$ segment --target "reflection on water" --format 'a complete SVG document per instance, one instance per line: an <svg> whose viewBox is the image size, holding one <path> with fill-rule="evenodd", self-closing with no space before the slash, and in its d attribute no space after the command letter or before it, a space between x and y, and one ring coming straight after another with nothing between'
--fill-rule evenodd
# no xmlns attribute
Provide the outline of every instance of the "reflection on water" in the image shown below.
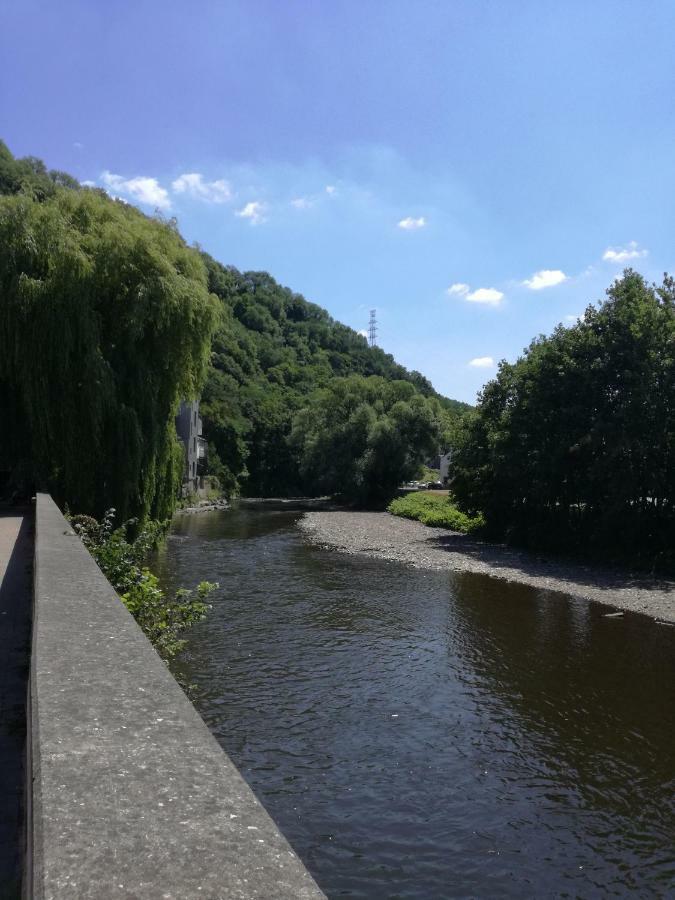
<svg viewBox="0 0 675 900"><path fill-rule="evenodd" d="M181 518L158 562L164 583L189 587L204 578L221 583L209 618L191 633L188 651L176 666L196 687L198 709L329 897L385 898L666 896L675 886L675 631L634 615L609 620L598 606L480 576L414 570L392 563L334 553L307 546L294 525L299 513L232 510Z"/></svg>

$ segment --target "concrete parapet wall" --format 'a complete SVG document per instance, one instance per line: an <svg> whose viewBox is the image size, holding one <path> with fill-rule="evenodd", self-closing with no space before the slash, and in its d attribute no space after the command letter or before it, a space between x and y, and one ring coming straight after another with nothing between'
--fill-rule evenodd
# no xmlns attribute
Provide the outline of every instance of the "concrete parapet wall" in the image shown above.
<svg viewBox="0 0 675 900"><path fill-rule="evenodd" d="M37 495L33 645L31 679L33 805L32 814L32 895L39 900L142 898L170 900L265 898L269 900L302 900L324 896L210 732L48 495Z"/></svg>

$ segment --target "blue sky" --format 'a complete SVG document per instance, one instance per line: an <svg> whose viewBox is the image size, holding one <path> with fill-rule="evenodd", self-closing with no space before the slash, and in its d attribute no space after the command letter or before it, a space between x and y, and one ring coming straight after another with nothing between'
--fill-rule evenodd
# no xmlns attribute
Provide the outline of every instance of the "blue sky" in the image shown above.
<svg viewBox="0 0 675 900"><path fill-rule="evenodd" d="M157 207L177 217L182 233L221 260L243 269L264 270L356 329L366 328L369 308L378 308L381 346L404 364L424 372L444 394L472 402L500 358L515 359L532 337L582 312L627 264L654 280L673 268L675 165L674 2L479 0L251 0L181 3L169 0L22 2L0 1L0 134L16 155L31 154L151 211Z"/></svg>

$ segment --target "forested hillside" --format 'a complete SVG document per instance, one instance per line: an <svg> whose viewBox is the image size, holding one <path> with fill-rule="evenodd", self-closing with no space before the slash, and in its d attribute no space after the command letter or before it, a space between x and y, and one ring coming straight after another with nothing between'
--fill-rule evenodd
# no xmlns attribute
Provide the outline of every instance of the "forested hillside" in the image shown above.
<svg viewBox="0 0 675 900"><path fill-rule="evenodd" d="M204 255L210 290L222 300L222 319L213 341L211 363L202 401L205 430L211 446L211 465L229 489L240 487L249 495L267 495L311 491L296 443L290 440L294 416L307 405L309 396L336 378L351 376L380 376L386 381L408 381L423 398L435 399L442 431L468 405L439 396L419 372L409 372L381 349L369 346L364 336L334 320L323 309L280 285L266 272L241 273Z"/></svg>
<svg viewBox="0 0 675 900"><path fill-rule="evenodd" d="M286 495L321 490L342 493L365 502L383 493L365 488L367 478L378 479L373 459L399 459L397 472L388 471L387 480L414 476L421 462L444 442L465 405L439 396L422 374L408 371L387 354L263 272L241 273L186 245L173 222L149 216L97 189L83 188L67 174L49 169L37 158L16 159L0 141L0 318L0 413L6 426L0 442L0 468L25 485L42 485L79 511L99 514L114 505L122 515L162 517L170 511L180 468L180 452L174 437L172 415L181 396L201 396L205 436L210 445L209 466L228 493L239 491L252 495ZM309 432L311 420L302 410L320 410L330 386L350 402L323 416L326 455L340 440L341 419L360 423L350 448L360 465L340 471L326 459L324 470ZM401 381L405 388L388 388Z"/></svg>

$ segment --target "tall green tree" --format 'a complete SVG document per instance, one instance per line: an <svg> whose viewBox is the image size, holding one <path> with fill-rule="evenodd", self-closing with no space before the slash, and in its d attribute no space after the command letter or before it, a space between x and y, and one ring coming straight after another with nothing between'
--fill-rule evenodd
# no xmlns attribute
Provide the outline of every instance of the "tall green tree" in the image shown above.
<svg viewBox="0 0 675 900"><path fill-rule="evenodd" d="M311 493L337 494L360 505L377 505L388 501L402 482L416 476L422 462L437 452L441 431L439 404L420 395L411 383L400 381L389 382L379 377L352 376L342 379L334 379L310 397L307 406L295 416L291 441L298 451L300 472Z"/></svg>
<svg viewBox="0 0 675 900"><path fill-rule="evenodd" d="M597 308L589 306L583 319L571 328L558 327L551 336L536 339L514 365L502 363L497 378L485 387L476 414L466 420L457 455L453 489L466 509L482 509L492 533L535 547L560 547L601 557L660 565L675 564L675 293L673 280L667 276L661 286L649 286L638 273L629 270L609 288L607 300Z"/></svg>
<svg viewBox="0 0 675 900"><path fill-rule="evenodd" d="M100 516L112 506L121 518L164 518L172 511L182 460L173 420L179 398L198 396L204 377L218 307L208 291L205 269L198 253L188 248L174 229L96 191L67 189L53 183L53 192L37 193L30 185L0 199L0 419L4 424L0 445L0 468L12 470L14 479L47 489L76 510Z"/></svg>

